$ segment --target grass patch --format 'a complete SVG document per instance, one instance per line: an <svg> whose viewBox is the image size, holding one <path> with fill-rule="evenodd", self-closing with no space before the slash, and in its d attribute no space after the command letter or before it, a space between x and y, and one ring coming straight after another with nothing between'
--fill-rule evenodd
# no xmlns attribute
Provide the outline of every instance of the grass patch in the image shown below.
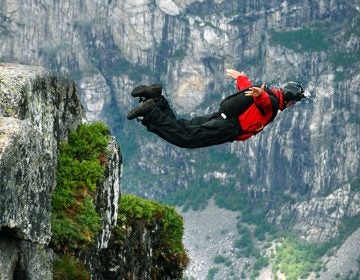
<svg viewBox="0 0 360 280"><path fill-rule="evenodd" d="M276 253L272 256L273 268L273 273L279 271L285 275L288 280L305 278L312 272L318 273L322 269L322 264L319 259L326 254L331 255L337 247L341 245L349 235L351 235L360 225L360 215L352 217L345 217L339 230L339 234L337 238L321 244L307 244L302 242L290 235L284 235L281 240L280 245L276 246Z"/></svg>

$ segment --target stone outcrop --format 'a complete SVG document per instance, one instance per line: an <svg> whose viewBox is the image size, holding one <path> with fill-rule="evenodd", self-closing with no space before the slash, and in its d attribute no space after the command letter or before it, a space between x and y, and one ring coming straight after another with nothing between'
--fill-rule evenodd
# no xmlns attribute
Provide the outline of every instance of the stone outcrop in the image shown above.
<svg viewBox="0 0 360 280"><path fill-rule="evenodd" d="M64 81L58 80L41 69L27 66L3 65L0 68L0 85L1 89L0 100L1 115L0 120L1 153L0 158L1 190L3 194L0 199L1 211L0 224L1 228L7 228L14 231L19 238L46 245L50 239L50 231L49 220L51 193L55 185L55 177L58 148L59 142L65 139L68 132L82 122L83 112L75 92L75 84Z"/></svg>
<svg viewBox="0 0 360 280"><path fill-rule="evenodd" d="M51 279L52 257L52 252L47 246L51 237L50 215L51 211L51 193L55 186L55 178L57 163L58 146L61 140L65 139L70 130L75 129L77 125L83 121L84 114L76 94L74 83L52 76L43 69L34 67L6 64L1 64L0 71L0 190L2 194L0 198L0 275L1 279L13 279L13 274L19 273L30 279Z"/></svg>
<svg viewBox="0 0 360 280"><path fill-rule="evenodd" d="M149 222L144 219L139 219L126 226L122 225L114 230L106 247L91 251L85 258L86 262L91 263L91 274L95 276L95 279L101 280L114 279L161 279L165 280L182 279L183 270L184 268L175 261L164 254L162 246L162 239L165 238L163 232L163 223L153 221ZM159 253L159 257L154 255Z"/></svg>
<svg viewBox="0 0 360 280"><path fill-rule="evenodd" d="M277 217L277 223L281 223L282 218L291 217L291 220L294 224L293 230L299 237L312 243L321 243L329 240L329 237L336 237L338 234L344 218L352 218L360 215L360 196L359 191L355 193L351 191L350 184L344 185L344 187L337 189L326 197L317 198L313 198L308 201L296 203L292 205L282 208L281 215Z"/></svg>
<svg viewBox="0 0 360 280"><path fill-rule="evenodd" d="M51 210L52 193L56 185L57 160L61 141L66 141L68 134L85 121L83 109L76 94L75 82L52 75L43 68L12 64L0 64L0 218L0 280L25 279L33 280L38 279L44 280L53 278L53 263L58 257L55 249L51 248ZM101 272L92 268L107 258L127 261L127 270L116 271L116 277L123 279L149 279L154 265L159 266L159 271L164 271L160 279L181 279L182 269L178 270L177 277L173 277L172 269L161 263L145 265L139 271L138 264L143 261L143 256L150 256L157 245L156 240L162 240L161 232L142 227L134 227L124 241L125 247L117 247L113 232L118 220L118 208L121 194L120 189L120 180L122 172L122 156L116 140L111 136L103 158L99 159L105 166L104 178L96 188L94 202L97 212L101 218L101 229L94 244L90 248L82 249L76 257L81 261L85 261L86 268L91 274L91 279L115 279L103 277L103 275L111 275L117 265L104 267ZM98 254L105 251L105 255Z"/></svg>

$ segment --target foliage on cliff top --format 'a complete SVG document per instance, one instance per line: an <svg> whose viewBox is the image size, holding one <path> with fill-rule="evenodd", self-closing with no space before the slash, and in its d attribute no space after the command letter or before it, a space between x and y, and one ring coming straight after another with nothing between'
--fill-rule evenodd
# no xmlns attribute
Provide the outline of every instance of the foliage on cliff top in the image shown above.
<svg viewBox="0 0 360 280"><path fill-rule="evenodd" d="M95 208L93 201L95 195L96 187L103 179L105 167L103 166L107 146L109 142L109 130L103 123L97 122L96 123L80 125L76 131L69 134L68 141L61 143L58 161L57 180L57 185L52 195L52 245L56 251L69 252L73 252L79 249L86 247L92 243L101 226L101 219Z"/></svg>
<svg viewBox="0 0 360 280"><path fill-rule="evenodd" d="M187 262L187 258L185 250L182 243L183 231L184 230L183 223L183 219L176 211L174 207L158 203L154 201L142 199L133 195L123 195L120 202L118 222L118 228L124 225L130 225L136 221L142 221L148 224L153 223L159 223L162 228L162 246L158 249L162 252L156 252L153 254L156 258L157 253L163 255L167 255L167 259L174 260L176 264L185 267Z"/></svg>

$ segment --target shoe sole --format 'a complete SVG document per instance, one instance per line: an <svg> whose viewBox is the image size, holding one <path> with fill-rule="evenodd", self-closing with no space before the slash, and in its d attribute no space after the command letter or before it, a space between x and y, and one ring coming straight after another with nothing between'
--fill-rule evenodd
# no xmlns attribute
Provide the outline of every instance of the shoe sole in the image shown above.
<svg viewBox="0 0 360 280"><path fill-rule="evenodd" d="M150 99L144 103L140 106L136 108L135 108L128 113L127 118L128 120L132 120L139 117L143 116L152 110L156 105L153 99Z"/></svg>
<svg viewBox="0 0 360 280"><path fill-rule="evenodd" d="M139 86L134 89L131 93L132 96L135 97L139 97L150 98L152 99L160 97L162 93L162 86L158 85L152 85L150 86Z"/></svg>

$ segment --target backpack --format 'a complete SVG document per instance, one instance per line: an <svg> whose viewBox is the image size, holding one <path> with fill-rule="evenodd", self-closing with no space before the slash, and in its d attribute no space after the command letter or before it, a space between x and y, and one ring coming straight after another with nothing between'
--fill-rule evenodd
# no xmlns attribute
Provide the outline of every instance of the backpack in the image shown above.
<svg viewBox="0 0 360 280"><path fill-rule="evenodd" d="M220 112L225 114L229 119L236 119L250 107L254 103L253 96L245 96L245 92L250 89L248 88L244 90L236 93L225 98L220 104ZM265 86L264 90L269 94L272 106L273 113L271 118L269 122L273 121L277 114L279 106L279 101L277 97L274 93L270 88ZM261 87L260 85L255 87Z"/></svg>

